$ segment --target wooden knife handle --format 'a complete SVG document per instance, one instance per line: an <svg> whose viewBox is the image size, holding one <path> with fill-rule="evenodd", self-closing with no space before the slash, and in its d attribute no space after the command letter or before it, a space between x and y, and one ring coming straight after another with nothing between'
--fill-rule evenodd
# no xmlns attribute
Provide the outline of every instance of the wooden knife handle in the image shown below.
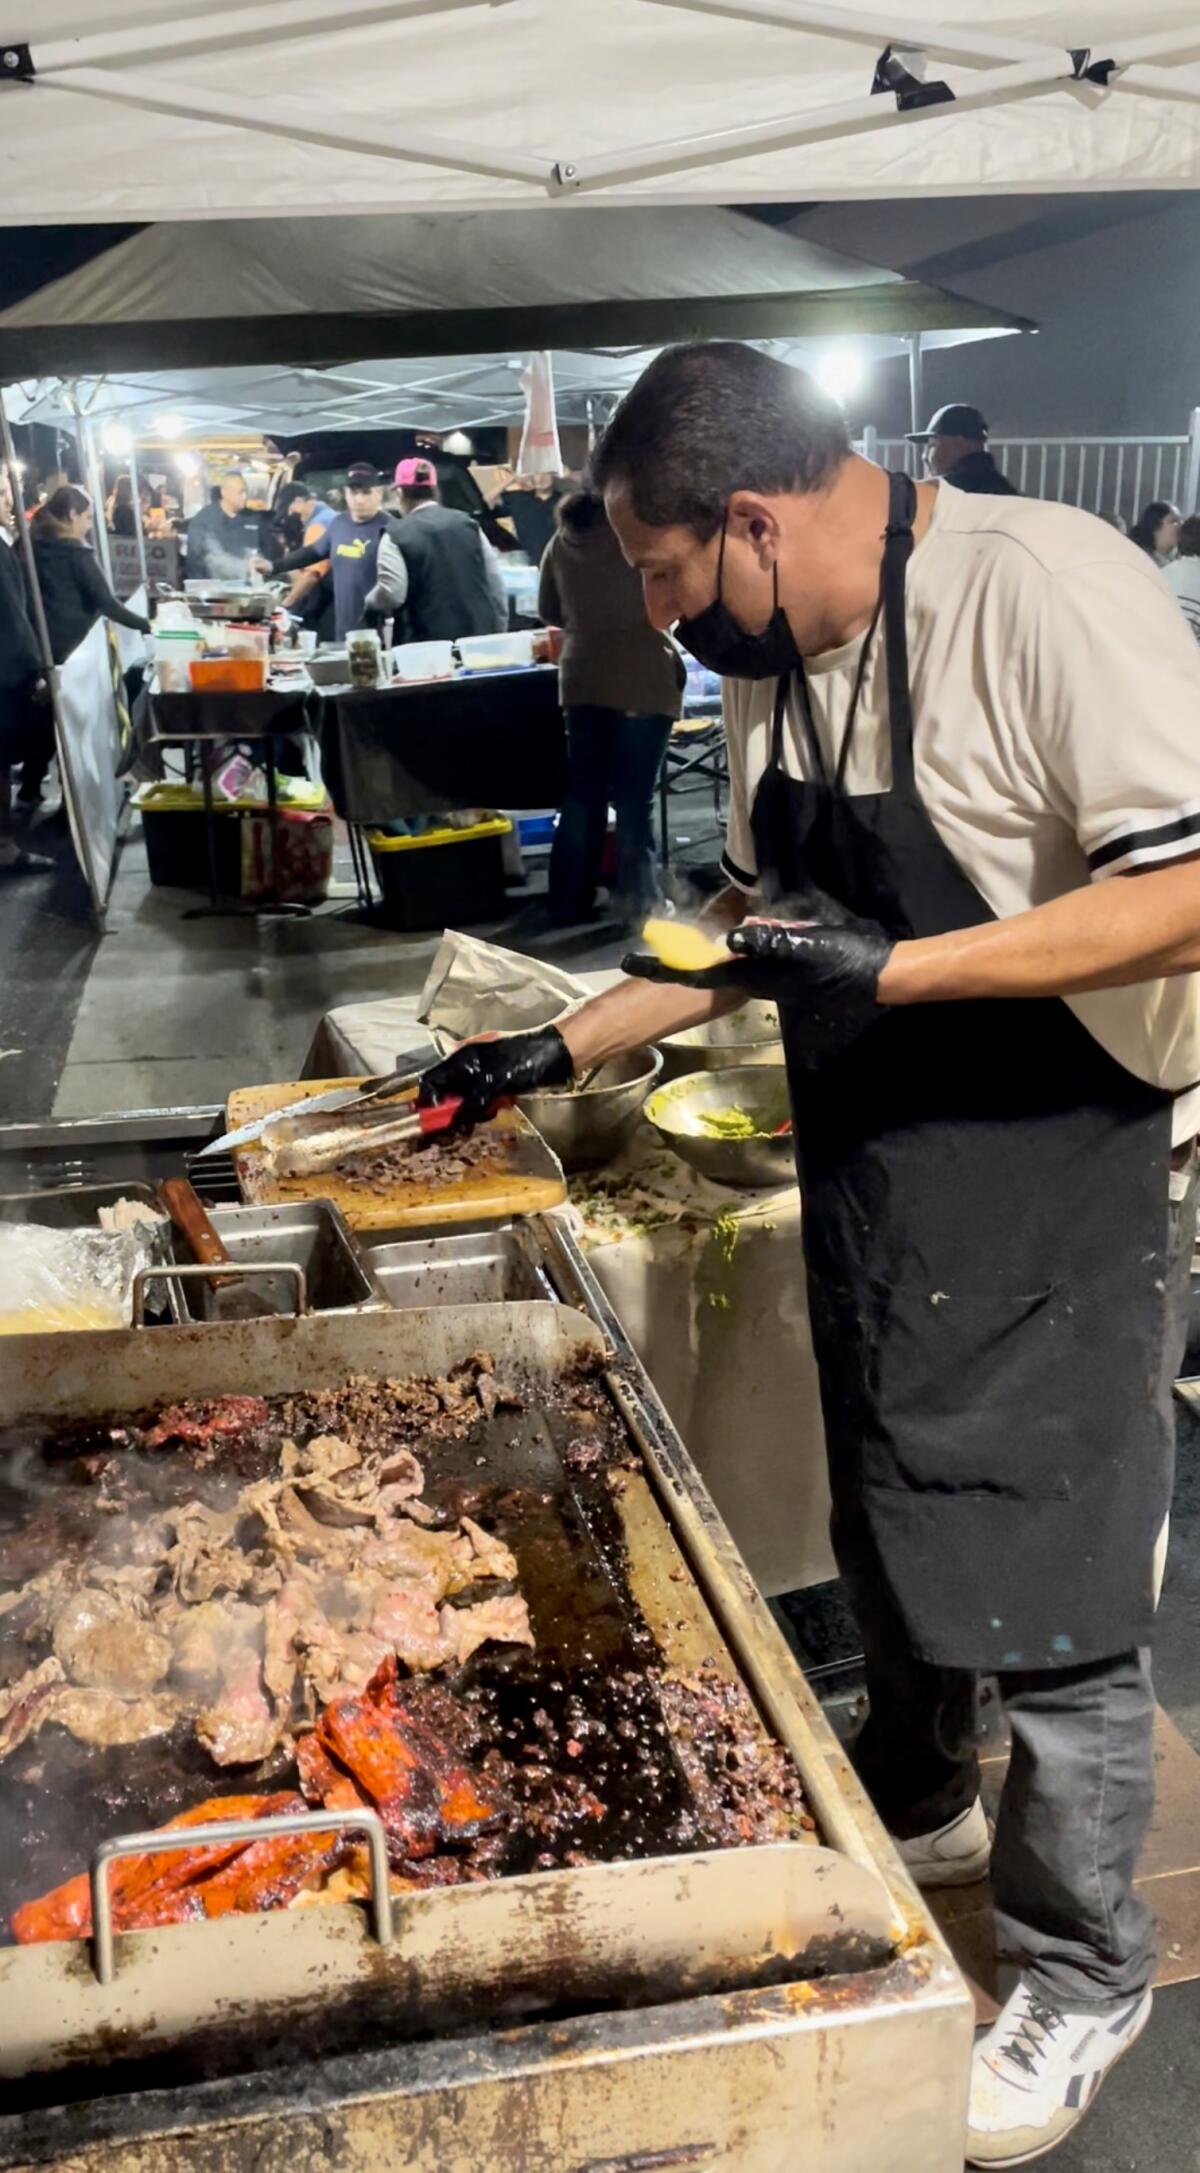
<svg viewBox="0 0 1200 2173"><path fill-rule="evenodd" d="M190 1181L186 1179L165 1179L159 1186L159 1197L164 1210L190 1247L197 1262L203 1265L221 1266L228 1263L228 1252L205 1207ZM233 1279L213 1277L213 1287Z"/></svg>

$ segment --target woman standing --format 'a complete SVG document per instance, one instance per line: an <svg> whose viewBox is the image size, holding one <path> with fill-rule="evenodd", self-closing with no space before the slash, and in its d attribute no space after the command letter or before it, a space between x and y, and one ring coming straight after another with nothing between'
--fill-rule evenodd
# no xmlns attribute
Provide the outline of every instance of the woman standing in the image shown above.
<svg viewBox="0 0 1200 2173"><path fill-rule="evenodd" d="M646 618L640 578L625 561L598 494L586 487L560 500L557 529L540 564L539 609L543 621L564 629L559 685L569 745L568 785L551 856L549 887L550 918L557 924L577 922L590 913L599 881L610 802L617 816L617 866L613 900L621 918L638 925L661 894L652 827L653 795L673 722L680 717L686 676L681 656L668 636L653 629Z"/></svg>
<svg viewBox="0 0 1200 2173"><path fill-rule="evenodd" d="M1181 521L1179 509L1168 501L1152 501L1145 508L1130 532L1130 538L1162 567L1173 557L1177 545Z"/></svg>
<svg viewBox="0 0 1200 2173"><path fill-rule="evenodd" d="M93 508L87 493L76 485L64 485L53 493L31 524L35 562L55 663L64 663L101 617L135 631L150 634L150 621L124 607L110 589L89 542L93 527Z"/></svg>

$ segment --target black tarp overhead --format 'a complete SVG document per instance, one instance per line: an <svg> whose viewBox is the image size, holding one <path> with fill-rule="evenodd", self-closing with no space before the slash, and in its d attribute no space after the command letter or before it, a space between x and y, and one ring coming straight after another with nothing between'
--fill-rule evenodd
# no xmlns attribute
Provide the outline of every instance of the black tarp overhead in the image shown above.
<svg viewBox="0 0 1200 2173"><path fill-rule="evenodd" d="M194 421L318 428L380 415L391 393L396 426L510 419L520 414L519 356L546 347L572 359L555 373L561 415L571 419L571 395L621 389L641 364L638 351L672 339L724 336L781 341L805 361L808 342L856 336L876 355L899 353L915 332L932 345L1028 328L1021 319L803 241L738 212L699 207L619 208L224 222L148 228L0 314L0 382L26 381L29 395L21 412L53 419L55 380L85 381L92 412L169 405Z"/></svg>

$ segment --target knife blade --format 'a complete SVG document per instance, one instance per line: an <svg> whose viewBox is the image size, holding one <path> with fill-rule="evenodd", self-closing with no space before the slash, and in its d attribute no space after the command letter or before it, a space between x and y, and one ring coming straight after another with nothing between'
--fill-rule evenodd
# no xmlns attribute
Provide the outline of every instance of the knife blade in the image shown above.
<svg viewBox="0 0 1200 2173"><path fill-rule="evenodd" d="M194 1159L198 1161L250 1144L259 1138L265 1129L287 1119L313 1114L367 1106L378 1100L403 1093L418 1085L423 1074L421 1069L392 1072L364 1088L346 1087L331 1089L321 1094L306 1097L266 1113L258 1119L226 1132L206 1145Z"/></svg>

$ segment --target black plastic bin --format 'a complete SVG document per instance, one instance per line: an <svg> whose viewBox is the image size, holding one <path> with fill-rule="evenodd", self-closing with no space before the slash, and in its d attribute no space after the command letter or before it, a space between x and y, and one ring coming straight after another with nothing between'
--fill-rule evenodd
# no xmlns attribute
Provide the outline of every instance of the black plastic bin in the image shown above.
<svg viewBox="0 0 1200 2173"><path fill-rule="evenodd" d="M418 836L393 837L379 831L370 832L367 839L382 897L379 916L387 925L408 933L470 925L502 916L505 900L504 840L513 827L507 818L497 816L463 829L444 828Z"/></svg>

